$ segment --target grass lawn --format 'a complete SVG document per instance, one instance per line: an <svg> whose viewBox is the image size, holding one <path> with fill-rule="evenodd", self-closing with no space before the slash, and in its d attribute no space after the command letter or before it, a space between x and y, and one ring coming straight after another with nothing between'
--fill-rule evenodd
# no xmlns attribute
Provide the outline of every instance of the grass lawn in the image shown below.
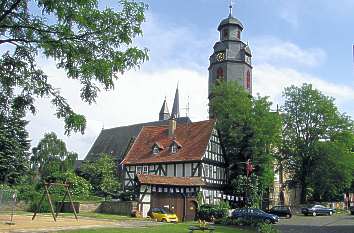
<svg viewBox="0 0 354 233"><path fill-rule="evenodd" d="M129 216L125 216L112 214L106 214L90 212L82 212L78 214L78 217L87 217L99 219L103 219L118 220L122 221L127 220L135 220L137 219ZM59 216L72 217L74 217L74 214L72 213L60 213Z"/></svg>
<svg viewBox="0 0 354 233"><path fill-rule="evenodd" d="M66 233L117 233L115 232L124 233L185 233L189 232L187 228L191 225L195 225L197 224L191 222L187 223L177 223L179 224L168 223L157 226L146 228L120 228L118 231L117 228L97 229L92 229L88 230L88 229L69 231L63 231ZM221 226L216 225L216 228L215 233L255 233L255 231L233 227L229 227ZM195 231L195 233L201 232L203 231Z"/></svg>

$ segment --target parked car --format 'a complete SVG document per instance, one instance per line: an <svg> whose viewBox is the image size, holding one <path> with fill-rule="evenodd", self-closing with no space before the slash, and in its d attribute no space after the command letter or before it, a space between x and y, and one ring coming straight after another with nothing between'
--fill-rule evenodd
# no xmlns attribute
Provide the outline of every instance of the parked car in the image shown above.
<svg viewBox="0 0 354 233"><path fill-rule="evenodd" d="M292 215L290 207L284 206L275 206L271 208L268 212L268 213L276 215L280 217L282 217L291 218L292 216Z"/></svg>
<svg viewBox="0 0 354 233"><path fill-rule="evenodd" d="M351 215L354 215L354 206L350 206L349 208Z"/></svg>
<svg viewBox="0 0 354 233"><path fill-rule="evenodd" d="M178 218L176 214L166 208L153 208L149 210L147 214L149 216L153 219L156 219L157 221L166 222L172 222L176 223L178 222Z"/></svg>
<svg viewBox="0 0 354 233"><path fill-rule="evenodd" d="M331 216L335 211L334 209L325 207L321 205L312 205L314 206L305 207L307 208L302 208L301 211L305 216L310 215L314 216L319 215L327 215Z"/></svg>
<svg viewBox="0 0 354 233"><path fill-rule="evenodd" d="M244 208L240 209L236 209L232 214L232 217L237 219L249 221L262 221L269 224L272 223L276 223L279 221L279 217L276 215L267 213L259 209L255 208Z"/></svg>

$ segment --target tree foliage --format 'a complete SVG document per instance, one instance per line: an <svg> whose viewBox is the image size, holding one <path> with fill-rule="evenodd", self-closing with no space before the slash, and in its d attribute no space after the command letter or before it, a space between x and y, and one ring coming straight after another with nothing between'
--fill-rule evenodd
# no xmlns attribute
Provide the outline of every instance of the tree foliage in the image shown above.
<svg viewBox="0 0 354 233"><path fill-rule="evenodd" d="M28 134L25 128L28 122L24 119L25 113L23 109L12 108L12 106L16 106L18 103L11 98L13 96L5 94L1 85L0 86L0 182L13 184L18 183L28 169L29 146Z"/></svg>
<svg viewBox="0 0 354 233"><path fill-rule="evenodd" d="M120 11L116 11L111 8L100 9L97 0L90 0L86 1L72 0L61 1L53 0L24 1L20 0L8 0L0 2L0 86L5 95L11 96L16 105L8 105L7 108L17 108L29 110L34 113L36 111L35 102L36 97L49 97L56 108L56 117L64 119L66 133L73 131L84 131L86 123L84 116L75 113L66 100L55 87L50 84L47 76L39 66L36 60L38 55L42 54L54 60L58 68L65 70L68 78L78 80L81 84L81 98L88 103L94 102L100 89L113 89L114 81L121 74L130 69L138 66L148 58L146 49L141 49L133 45L133 38L142 33L141 25L144 20L144 12L146 5L127 0L121 0L119 5Z"/></svg>
<svg viewBox="0 0 354 233"><path fill-rule="evenodd" d="M314 192L321 196L323 195L332 196L347 187L348 177L348 166L344 163L351 162L349 152L353 147L353 141L351 140L353 133L353 123L348 116L340 113L334 103L334 99L323 94L308 84L304 84L300 87L292 86L285 89L284 94L285 102L282 108L284 129L283 132L283 141L282 156L289 172L293 176L293 180L298 182L302 188L301 202L305 202L310 188L315 188ZM322 177L319 177L317 172L321 172ZM326 181L326 185L321 183Z"/></svg>
<svg viewBox="0 0 354 233"><path fill-rule="evenodd" d="M58 138L55 133L51 132L53 133L45 134L43 139L39 143L37 147L32 148L32 155L30 159L31 163L31 167L34 172L38 175L41 180L53 181L62 180L63 174L69 171L74 171L74 164L78 157L76 153L67 151L66 147L65 142Z"/></svg>
<svg viewBox="0 0 354 233"><path fill-rule="evenodd" d="M81 175L90 182L96 195L103 196L110 196L117 197L121 187L120 181L119 177L117 173L117 162L113 159L111 155L105 154L101 154L99 159L95 161L85 161L81 166L80 171Z"/></svg>
<svg viewBox="0 0 354 233"><path fill-rule="evenodd" d="M213 97L211 103L211 108L217 119L217 126L227 159L231 166L231 180L238 179L246 174L245 167L245 163L249 158L255 166L255 173L258 177L257 188L259 192L263 192L272 185L274 156L279 143L280 143L281 127L280 117L277 113L271 112L270 108L271 104L266 97L251 97L239 84L232 82L221 82L213 89Z"/></svg>

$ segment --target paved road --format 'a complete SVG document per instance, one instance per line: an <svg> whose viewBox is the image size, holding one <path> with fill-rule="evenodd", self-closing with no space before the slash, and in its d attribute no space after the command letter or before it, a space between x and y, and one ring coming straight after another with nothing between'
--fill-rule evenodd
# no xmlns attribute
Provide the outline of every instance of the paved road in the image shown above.
<svg viewBox="0 0 354 233"><path fill-rule="evenodd" d="M280 222L276 226L280 231L282 233L354 233L354 215L334 215L332 216L315 216L317 217L309 216L294 216L290 219L280 219Z"/></svg>

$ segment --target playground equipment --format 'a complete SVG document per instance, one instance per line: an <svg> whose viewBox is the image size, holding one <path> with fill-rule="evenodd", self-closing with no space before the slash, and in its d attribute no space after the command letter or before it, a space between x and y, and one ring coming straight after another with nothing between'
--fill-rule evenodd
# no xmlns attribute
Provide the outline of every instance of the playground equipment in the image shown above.
<svg viewBox="0 0 354 233"><path fill-rule="evenodd" d="M63 205L66 197L68 196L69 200L70 200L71 206L73 210L74 215L77 221L78 221L78 219L76 211L72 200L71 195L69 191L69 184L65 183L49 183L45 182L44 185L44 189L43 194L37 207L32 218L32 220L34 220L36 216L38 211L40 210L42 203L44 200L44 199L46 195L50 206L51 211L54 221L56 221L59 212L63 207ZM52 186L60 186L64 187L65 193L63 198L60 204L60 207L56 209L56 213L54 213L54 209L52 203L50 193L49 191Z"/></svg>
<svg viewBox="0 0 354 233"><path fill-rule="evenodd" d="M11 208L10 220L4 222L9 225L14 225L15 223L13 220L13 218L16 206L17 198L17 196L16 191L10 190L6 190L0 189L0 210L3 211L9 211Z"/></svg>

